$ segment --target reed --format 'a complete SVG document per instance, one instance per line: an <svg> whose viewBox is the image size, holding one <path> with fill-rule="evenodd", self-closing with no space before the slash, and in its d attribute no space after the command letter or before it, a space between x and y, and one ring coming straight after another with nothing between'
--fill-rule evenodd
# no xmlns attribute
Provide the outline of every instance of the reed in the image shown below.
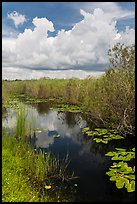
<svg viewBox="0 0 137 204"><path fill-rule="evenodd" d="M21 107L17 113L16 128L16 138L20 140L25 140L26 136L26 118L27 114L25 110L25 108Z"/></svg>

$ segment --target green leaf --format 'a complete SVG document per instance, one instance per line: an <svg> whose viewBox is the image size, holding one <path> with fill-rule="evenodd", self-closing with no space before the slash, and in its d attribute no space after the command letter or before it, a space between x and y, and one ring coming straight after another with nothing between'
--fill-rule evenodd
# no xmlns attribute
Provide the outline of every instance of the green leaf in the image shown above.
<svg viewBox="0 0 137 204"><path fill-rule="evenodd" d="M110 181L116 181L117 180L117 176L113 175L115 176L110 177Z"/></svg>
<svg viewBox="0 0 137 204"><path fill-rule="evenodd" d="M120 179L116 181L116 187L119 189L123 188L125 181L124 181L121 179Z"/></svg>
<svg viewBox="0 0 137 204"><path fill-rule="evenodd" d="M115 152L109 152L104 155L106 156L114 156Z"/></svg>
<svg viewBox="0 0 137 204"><path fill-rule="evenodd" d="M83 131L84 133L90 129L89 127L86 127L82 129L82 133Z"/></svg>
<svg viewBox="0 0 137 204"><path fill-rule="evenodd" d="M124 139L124 137L119 135L116 135L112 138L115 139Z"/></svg>
<svg viewBox="0 0 137 204"><path fill-rule="evenodd" d="M49 185L50 186L46 185L45 188L46 189L48 190L51 189L51 186Z"/></svg>
<svg viewBox="0 0 137 204"><path fill-rule="evenodd" d="M93 135L92 131L87 131L85 132L88 136L92 136Z"/></svg>
<svg viewBox="0 0 137 204"><path fill-rule="evenodd" d="M100 128L95 128L94 130L98 131L102 130Z"/></svg>
<svg viewBox="0 0 137 204"><path fill-rule="evenodd" d="M132 167L128 167L125 169L129 172L132 172Z"/></svg>
<svg viewBox="0 0 137 204"><path fill-rule="evenodd" d="M130 182L128 185L127 183L127 190L128 192L132 192L136 190L134 188L135 188L132 183L132 186ZM132 187L133 186L133 189Z"/></svg>
<svg viewBox="0 0 137 204"><path fill-rule="evenodd" d="M94 138L93 140L94 140L98 143L102 142L102 139L98 138Z"/></svg>
<svg viewBox="0 0 137 204"><path fill-rule="evenodd" d="M106 140L102 140L102 143L107 144L109 142Z"/></svg>
<svg viewBox="0 0 137 204"><path fill-rule="evenodd" d="M112 160L119 160L119 157L118 156L114 156L113 158L112 156Z"/></svg>
<svg viewBox="0 0 137 204"><path fill-rule="evenodd" d="M57 134L53 135L54 138L59 138L61 136L59 134L55 135Z"/></svg>
<svg viewBox="0 0 137 204"><path fill-rule="evenodd" d="M135 180L135 175L133 174L128 174L128 178L132 180Z"/></svg>
<svg viewBox="0 0 137 204"><path fill-rule="evenodd" d="M135 190L135 181L131 181L131 187L134 192Z"/></svg>
<svg viewBox="0 0 137 204"><path fill-rule="evenodd" d="M116 150L124 152L126 151L126 149L120 148L115 148Z"/></svg>

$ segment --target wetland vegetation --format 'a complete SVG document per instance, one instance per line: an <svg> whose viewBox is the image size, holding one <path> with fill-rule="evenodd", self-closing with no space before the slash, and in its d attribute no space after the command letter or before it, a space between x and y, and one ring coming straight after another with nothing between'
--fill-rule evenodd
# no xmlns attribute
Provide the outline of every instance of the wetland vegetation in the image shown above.
<svg viewBox="0 0 137 204"><path fill-rule="evenodd" d="M64 202L73 201L98 201L97 196L91 198L97 188L93 177L103 178L102 184L97 183L102 189L100 192L100 199L112 201L117 194L119 201L129 200L134 201L135 181L135 150L134 146L135 130L135 65L134 46L128 47L119 44L109 51L110 61L110 66L104 75L99 78L95 78L89 77L83 80L74 78L70 79L55 79L23 80L9 81L5 79L2 83L2 111L4 124L9 121L7 126L3 125L2 144L2 198L3 202L8 201L17 202L28 201ZM106 186L114 190L114 194L108 195L109 189L104 192ZM13 132L9 125L12 121L14 118ZM82 191L86 186L92 190L87 189L87 193ZM98 166L94 165L94 158ZM35 112L35 117L30 113ZM46 124L47 120L47 125L42 126L43 122ZM39 123L36 121L39 116ZM84 171L82 166L86 166ZM133 197L128 197L130 193ZM76 162L79 169L75 166ZM57 123L52 124L55 120ZM85 177L86 173L89 178ZM80 164L80 160L84 163ZM101 166L105 163L104 167Z"/></svg>

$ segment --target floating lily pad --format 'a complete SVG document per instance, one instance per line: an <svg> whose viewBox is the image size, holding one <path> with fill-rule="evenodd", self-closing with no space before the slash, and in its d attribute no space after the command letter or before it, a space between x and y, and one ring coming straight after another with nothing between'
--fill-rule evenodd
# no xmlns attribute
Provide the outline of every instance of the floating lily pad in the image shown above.
<svg viewBox="0 0 137 204"><path fill-rule="evenodd" d="M111 166L110 167L108 172L105 173L109 176L110 176L110 181L115 181L116 183L116 187L120 189L124 187L124 185L128 192L132 192L135 191L135 165L134 167L128 166L129 165L125 162L123 161L129 161L134 158L135 158L135 156L134 147L131 152L126 151L126 149L120 148L114 148L117 150L114 152L109 152L106 154L104 155L109 156L113 157L112 158L112 160L123 160L117 163L116 162Z"/></svg>
<svg viewBox="0 0 137 204"><path fill-rule="evenodd" d="M88 131L89 131L90 128L88 127L86 127L82 129L83 134L84 133Z"/></svg>
<svg viewBox="0 0 137 204"><path fill-rule="evenodd" d="M43 132L41 131L43 130L37 130L34 132L39 133Z"/></svg>
<svg viewBox="0 0 137 204"><path fill-rule="evenodd" d="M126 161L130 161L130 160L135 158L135 152L133 151L126 151L125 149L119 148L115 148L116 150L117 151L109 152L106 154L104 155L108 156L111 156L112 158L112 160L117 160Z"/></svg>
<svg viewBox="0 0 137 204"><path fill-rule="evenodd" d="M51 186L49 185L50 186L46 185L45 188L46 189L48 190L51 189Z"/></svg>
<svg viewBox="0 0 137 204"><path fill-rule="evenodd" d="M57 135L53 135L54 138L59 138L60 136L58 133Z"/></svg>
<svg viewBox="0 0 137 204"><path fill-rule="evenodd" d="M110 141L114 139L124 139L124 137L120 135L112 133L112 132L116 132L117 131L110 130L103 128L95 128L95 129L91 131L89 127L86 127L82 129L82 132L89 136L93 136L94 137L93 141L94 139L97 143L101 143L99 142L106 144Z"/></svg>
<svg viewBox="0 0 137 204"><path fill-rule="evenodd" d="M57 105L53 107L49 108L52 110L57 110L62 111L73 112L78 113L76 112L81 112L81 108L79 106L66 104L61 104Z"/></svg>

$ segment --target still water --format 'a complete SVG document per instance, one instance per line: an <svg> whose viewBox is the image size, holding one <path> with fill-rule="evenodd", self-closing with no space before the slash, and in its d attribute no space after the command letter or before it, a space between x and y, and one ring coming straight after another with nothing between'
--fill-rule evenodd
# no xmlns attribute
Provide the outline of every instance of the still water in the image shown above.
<svg viewBox="0 0 137 204"><path fill-rule="evenodd" d="M126 139L124 140L112 141L108 144L99 144L94 141L90 138L86 136L82 133L82 128L88 126L87 122L80 113L61 112L59 111L49 109L49 103L37 103L39 104L24 105L27 109L27 116L29 120L34 121L33 124L37 129L41 130L36 133L35 141L32 140L34 148L41 149L44 151L50 151L53 155L57 155L60 159L65 157L68 153L70 159L69 170L74 173L78 177L75 182L77 184L74 202L131 202L135 201L135 193L127 193L126 189L117 189L114 182L109 181L109 177L105 174L112 162L110 158L105 156L106 152L114 150L115 147L123 147L129 146L134 147L133 141ZM10 132L14 132L15 123L16 119L16 110L8 109L8 114L7 118L3 122L3 126L10 128ZM58 137L53 137L56 135L61 135Z"/></svg>

